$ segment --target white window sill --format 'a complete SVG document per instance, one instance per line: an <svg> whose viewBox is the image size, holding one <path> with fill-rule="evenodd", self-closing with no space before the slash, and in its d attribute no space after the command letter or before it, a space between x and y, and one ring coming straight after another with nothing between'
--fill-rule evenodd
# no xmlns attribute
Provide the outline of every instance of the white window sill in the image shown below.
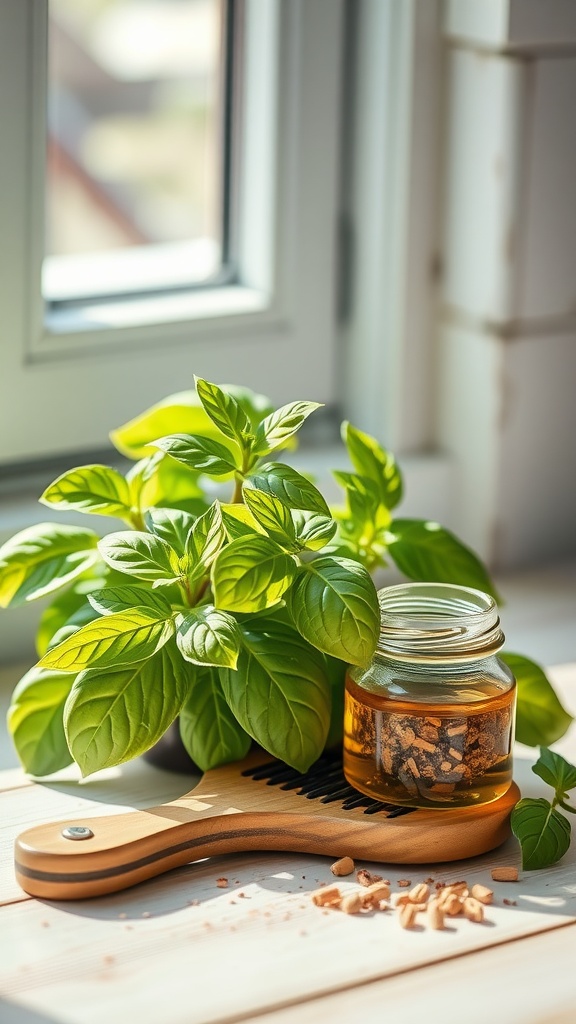
<svg viewBox="0 0 576 1024"><path fill-rule="evenodd" d="M241 286L223 286L194 291L154 295L142 295L135 298L88 302L81 306L61 307L47 313L46 325L51 348L60 335L92 331L108 331L114 328L118 329L194 321L203 321L265 311L269 308L269 297L261 291Z"/></svg>

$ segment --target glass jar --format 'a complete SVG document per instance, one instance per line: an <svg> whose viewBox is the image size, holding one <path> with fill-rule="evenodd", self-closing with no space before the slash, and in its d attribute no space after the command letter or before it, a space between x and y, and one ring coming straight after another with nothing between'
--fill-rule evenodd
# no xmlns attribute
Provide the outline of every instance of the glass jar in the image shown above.
<svg viewBox="0 0 576 1024"><path fill-rule="evenodd" d="M374 657L368 669L350 668L346 676L343 761L344 773L350 785L375 799L420 808L450 808L487 803L502 796L512 783L512 747L514 735L515 679L505 663L496 656L504 641L495 600L480 591L446 584L416 583L389 587L379 591L382 628Z"/></svg>

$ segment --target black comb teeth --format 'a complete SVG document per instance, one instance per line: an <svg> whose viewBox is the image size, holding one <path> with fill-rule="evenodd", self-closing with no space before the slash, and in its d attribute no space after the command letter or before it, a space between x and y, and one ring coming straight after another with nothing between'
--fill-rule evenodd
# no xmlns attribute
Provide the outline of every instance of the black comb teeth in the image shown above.
<svg viewBox="0 0 576 1024"><path fill-rule="evenodd" d="M266 785L278 785L281 790L298 790L297 795L302 795L309 799L319 799L323 804L342 800L342 808L346 810L363 807L365 815L383 812L390 818L400 816L411 812L413 808L381 802L360 793L348 783L343 773L342 760L339 755L323 754L306 773L301 773L280 761L271 761L243 771L242 775L257 781L266 781Z"/></svg>

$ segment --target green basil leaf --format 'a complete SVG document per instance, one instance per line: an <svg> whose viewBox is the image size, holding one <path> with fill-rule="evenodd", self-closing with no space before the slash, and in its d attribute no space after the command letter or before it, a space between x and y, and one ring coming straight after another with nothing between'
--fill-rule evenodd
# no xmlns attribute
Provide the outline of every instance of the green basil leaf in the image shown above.
<svg viewBox="0 0 576 1024"><path fill-rule="evenodd" d="M133 609L139 607L153 611L160 617L165 618L170 617L172 609L169 603L163 595L144 586L130 585L123 586L110 586L91 592L88 596L88 600L93 609L100 615L108 615L120 612L129 612Z"/></svg>
<svg viewBox="0 0 576 1024"><path fill-rule="evenodd" d="M513 653L503 652L501 656L513 673L517 681L516 738L520 742L532 746L549 746L563 736L572 722L572 716L565 711L541 667L526 657Z"/></svg>
<svg viewBox="0 0 576 1024"><path fill-rule="evenodd" d="M133 504L142 510L153 507L176 508L196 516L203 513L207 506L203 491L200 485L201 474L174 460L163 452L155 451L154 456L137 464L137 466L142 466L144 462L152 466L150 472L143 470L143 478L139 480L132 479L129 473L127 478L130 482Z"/></svg>
<svg viewBox="0 0 576 1024"><path fill-rule="evenodd" d="M180 733L185 747L192 759L203 771L244 758L250 749L252 740L237 721L225 698L218 672L212 669L197 671L191 683L188 697L180 712Z"/></svg>
<svg viewBox="0 0 576 1024"><path fill-rule="evenodd" d="M220 503L216 500L205 513L196 520L188 536L186 550L194 564L198 563L202 568L208 568L213 562L226 539L226 532L224 528Z"/></svg>
<svg viewBox="0 0 576 1024"><path fill-rule="evenodd" d="M260 525L245 504L241 503L221 503L222 522L228 539L232 541L245 536L262 535L266 536L266 532Z"/></svg>
<svg viewBox="0 0 576 1024"><path fill-rule="evenodd" d="M145 514L144 521L147 529L155 536L165 541L168 546L179 555L185 554L188 535L195 522L195 517L190 513L180 509L166 508L149 509Z"/></svg>
<svg viewBox="0 0 576 1024"><path fill-rule="evenodd" d="M39 663L40 667L79 672L85 669L129 665L150 657L163 646L174 632L175 626L173 620L140 606L127 612L119 612L96 619L75 632L66 640L46 653Z"/></svg>
<svg viewBox="0 0 576 1024"><path fill-rule="evenodd" d="M380 628L380 612L374 583L365 569L353 560L328 556L321 556L299 567L295 583L286 596L287 605L297 628L303 637L320 650L348 663L364 666L369 662L374 652Z"/></svg>
<svg viewBox="0 0 576 1024"><path fill-rule="evenodd" d="M241 460L239 454L235 456L229 449L219 442L205 436L177 434L159 438L154 441L153 445L190 468L214 476L226 476L241 468Z"/></svg>
<svg viewBox="0 0 576 1024"><path fill-rule="evenodd" d="M392 519L387 505L382 501L379 485L368 477L353 473L345 473L337 470L333 474L337 482L345 488L350 522L353 528L350 532L353 536L360 538L366 533L373 535L374 530L387 529Z"/></svg>
<svg viewBox="0 0 576 1024"><path fill-rule="evenodd" d="M291 515L298 544L305 549L316 551L324 547L333 537L337 528L337 524L334 519L319 513L302 510L292 510Z"/></svg>
<svg viewBox="0 0 576 1024"><path fill-rule="evenodd" d="M67 619L65 623L56 630L49 640L46 649L43 653L50 651L76 632L83 626L99 617L98 613L87 600Z"/></svg>
<svg viewBox="0 0 576 1024"><path fill-rule="evenodd" d="M179 713L187 694L188 678L185 665L172 640L147 660L124 667L113 665L105 670L89 669L79 674L73 685L64 709L64 725L70 749L84 776L106 767L122 763L141 754L158 741Z"/></svg>
<svg viewBox="0 0 576 1024"><path fill-rule="evenodd" d="M146 581L173 581L179 577L180 573L177 555L164 540L149 533L136 531L125 531L110 534L103 538L98 545L101 556L108 565L119 571Z"/></svg>
<svg viewBox="0 0 576 1024"><path fill-rule="evenodd" d="M330 719L330 690L322 659L293 629L274 619L266 620L261 618L254 625L242 624L243 644L236 671L225 669L219 672L225 697L240 725L267 751L300 771L306 771L322 752L327 737Z"/></svg>
<svg viewBox="0 0 576 1024"><path fill-rule="evenodd" d="M216 385L195 376L196 390L206 413L212 421L223 434L237 443L243 450L247 440L252 435L252 427L247 415L233 396Z"/></svg>
<svg viewBox="0 0 576 1024"><path fill-rule="evenodd" d="M295 530L289 508L273 494L258 490L249 485L243 487L243 494L245 502L253 516L263 529L278 543L291 549L295 548Z"/></svg>
<svg viewBox="0 0 576 1024"><path fill-rule="evenodd" d="M397 566L409 579L425 582L442 582L471 587L491 595L498 601L498 593L487 571L477 556L449 531L434 522L411 519L398 519L393 521L386 536L389 552Z"/></svg>
<svg viewBox="0 0 576 1024"><path fill-rule="evenodd" d="M202 406L195 390L190 390L169 396L129 422L113 431L110 436L113 443L120 452L135 460L152 454L151 443L159 437L180 432L187 434L200 434L206 437L212 436L216 438L219 432L214 426ZM234 385L226 385L223 389L234 397L246 414L254 430L263 417L273 410L269 399L246 388Z"/></svg>
<svg viewBox="0 0 576 1024"><path fill-rule="evenodd" d="M324 655L325 672L329 681L331 692L331 710L330 725L326 743L327 748L342 746L343 738L345 679L348 666L341 660Z"/></svg>
<svg viewBox="0 0 576 1024"><path fill-rule="evenodd" d="M16 606L45 596L65 586L98 561L97 543L99 537L92 531L82 528L52 523L41 523L19 532L0 548L0 607Z"/></svg>
<svg viewBox="0 0 576 1024"><path fill-rule="evenodd" d="M156 438L178 432L189 434L200 433L209 437L211 430L216 437L216 432L204 410L195 391L190 390L169 396L128 422L111 432L110 437L112 442L118 450L129 458L138 459L152 455L154 451L152 443Z"/></svg>
<svg viewBox="0 0 576 1024"><path fill-rule="evenodd" d="M201 665L235 668L240 646L240 634L235 618L211 605L194 607L179 623L176 638L178 647L183 657L188 661Z"/></svg>
<svg viewBox="0 0 576 1024"><path fill-rule="evenodd" d="M36 666L23 676L14 691L8 714L8 728L25 771L36 776L45 776L68 766L73 760L66 741L63 724L63 709L73 682L73 677L66 673L45 670Z"/></svg>
<svg viewBox="0 0 576 1024"><path fill-rule="evenodd" d="M307 417L317 409L321 407L321 403L298 401L285 405L278 409L262 420L257 429L255 443L253 447L254 454L260 456L269 454L273 450L284 447L287 441L301 428Z"/></svg>
<svg viewBox="0 0 576 1024"><path fill-rule="evenodd" d="M232 542L222 549L214 562L212 581L216 607L226 610L241 612L259 612L277 603L290 585L295 575L296 567L294 560L267 537L254 536L242 538Z"/></svg>
<svg viewBox="0 0 576 1024"><path fill-rule="evenodd" d="M563 799L569 791L576 787L576 767L569 763L560 755L544 747L540 751L540 758L532 767L533 772L554 788L557 795Z"/></svg>
<svg viewBox="0 0 576 1024"><path fill-rule="evenodd" d="M571 829L570 823L564 816L554 809L545 798L536 799L526 798L519 801L512 812L511 819L512 831L520 843L522 854L522 865L525 870L531 870L545 868L557 862L569 850Z"/></svg>
<svg viewBox="0 0 576 1024"><path fill-rule="evenodd" d="M88 602L87 595L91 590L100 589L104 584L104 579L100 577L92 580L79 580L76 585L58 594L49 606L45 608L41 616L35 639L36 650L39 658L44 654L51 644L53 638L77 613L90 615L90 618L96 616ZM90 621L89 617L84 621Z"/></svg>
<svg viewBox="0 0 576 1024"><path fill-rule="evenodd" d="M374 481L377 486L381 500L388 509L393 509L400 503L403 493L403 483L400 470L392 453L382 448L374 438L352 426L349 422L343 422L342 427L342 437L347 447L350 459L358 474L365 476Z"/></svg>
<svg viewBox="0 0 576 1024"><path fill-rule="evenodd" d="M314 511L330 516L330 510L323 496L313 483L291 467L282 463L267 463L249 476L250 483L254 488L274 495L290 508Z"/></svg>
<svg viewBox="0 0 576 1024"><path fill-rule="evenodd" d="M45 490L39 500L46 505L58 509L125 518L130 517L131 503L129 486L126 480L116 469L103 465L91 464L70 470L61 475Z"/></svg>

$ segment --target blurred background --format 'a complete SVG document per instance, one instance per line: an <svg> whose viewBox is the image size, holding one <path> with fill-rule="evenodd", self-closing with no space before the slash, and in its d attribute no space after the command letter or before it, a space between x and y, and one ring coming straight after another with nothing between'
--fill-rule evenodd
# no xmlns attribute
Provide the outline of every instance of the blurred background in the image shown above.
<svg viewBox="0 0 576 1024"><path fill-rule="evenodd" d="M49 0L48 4L2 0L0 15L0 116L5 136L0 158L0 297L3 363L0 378L0 542L31 523L57 516L37 504L37 496L60 471L80 463L113 460L108 432L167 395L192 387L193 374L253 387L279 403L301 398L323 401L326 408L306 433L302 460L332 496L328 467L343 464L337 425L345 416L395 451L405 471L407 496L402 513L438 519L483 555L502 582L512 645L549 664L576 659L576 118L576 5L567 0L247 0ZM30 659L39 607L0 615L0 665Z"/></svg>

